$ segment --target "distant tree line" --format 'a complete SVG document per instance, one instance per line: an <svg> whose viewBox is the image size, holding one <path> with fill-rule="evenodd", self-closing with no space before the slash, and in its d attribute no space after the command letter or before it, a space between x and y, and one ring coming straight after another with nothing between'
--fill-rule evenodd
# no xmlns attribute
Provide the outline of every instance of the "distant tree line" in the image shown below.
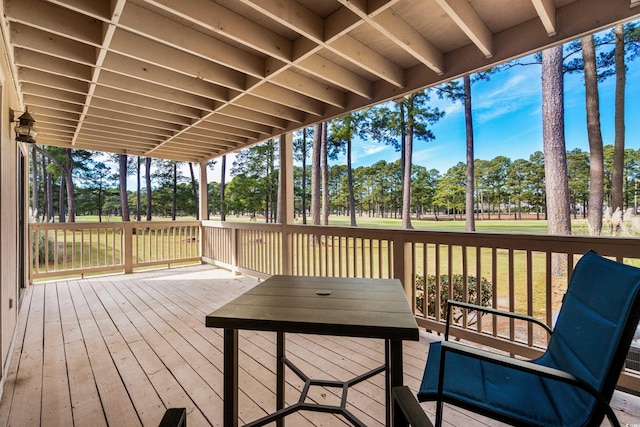
<svg viewBox="0 0 640 427"><path fill-rule="evenodd" d="M543 152L537 151L527 159L510 159L501 155L490 160L476 159L474 163L476 180L474 213L476 218L486 219L511 217L520 220L523 213L532 213L539 219L547 219L544 160ZM237 173L228 185L226 203L229 214L259 216L269 222L273 222L275 205L269 203L277 198L277 174L278 168L275 143L271 142L268 146L257 146L247 149L241 158L237 159L234 169ZM413 164L410 183L412 197L410 211L413 218L420 219L427 217L437 219L442 215L460 219L466 212L466 164L461 162L443 172ZM356 167L353 171L353 187L356 214L384 218L402 218L403 191L400 159L392 162L380 161L369 166ZM589 201L589 153L578 148L567 152L568 176L571 212L574 217L586 217ZM327 189L330 213L336 215L349 215L349 189L346 165L336 164L328 167L328 182ZM624 209L636 207L640 174L640 150L627 149L625 155L624 184ZM295 166L294 171L295 213L306 224L312 203L310 190L302 184L311 182L312 166L307 166L304 174L301 166ZM611 199L614 146L604 146L605 199ZM263 163L264 168L254 167Z"/></svg>
<svg viewBox="0 0 640 427"><path fill-rule="evenodd" d="M54 147L42 147L33 145L31 156L31 204L36 220L43 222L74 222L77 215L95 215L101 222L105 216L120 216L125 220L150 220L154 217L168 217L174 219L181 216L191 216L198 217L198 183L195 177L193 165L188 163L189 176L185 176L178 162L157 159L133 157L122 155L112 155L84 150ZM137 185L135 189L126 190L126 183L129 176L136 176Z"/></svg>

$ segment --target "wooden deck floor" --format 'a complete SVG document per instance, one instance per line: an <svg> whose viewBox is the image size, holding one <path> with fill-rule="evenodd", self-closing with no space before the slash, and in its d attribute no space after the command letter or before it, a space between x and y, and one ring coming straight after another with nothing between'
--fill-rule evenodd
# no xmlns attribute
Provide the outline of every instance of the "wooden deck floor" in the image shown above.
<svg viewBox="0 0 640 427"><path fill-rule="evenodd" d="M190 427L222 424L222 332L204 327L204 316L256 284L256 280L206 266L193 266L175 269L78 280L67 280L35 285L26 292L22 304L17 338L0 405L0 425L23 426L156 426L167 407L187 406ZM288 335L287 354L306 373L317 378L347 379L382 364L383 341L296 335ZM248 422L273 410L275 406L275 338L274 334L244 331L240 335L240 387L239 404L241 421ZM357 386L349 392L349 409L368 425L381 427L384 419L383 378L378 376ZM419 342L405 343L405 383L415 390L419 384L431 336L425 333ZM640 423L640 401L636 397L616 392L614 402L622 425ZM304 412L287 417L288 426L346 426L340 418L326 414ZM450 426L494 426L500 424L447 407L444 418ZM320 388L310 393L310 399L329 404L338 402L337 390ZM295 402L301 383L293 375L288 375L288 401ZM434 405L424 405L431 414Z"/></svg>

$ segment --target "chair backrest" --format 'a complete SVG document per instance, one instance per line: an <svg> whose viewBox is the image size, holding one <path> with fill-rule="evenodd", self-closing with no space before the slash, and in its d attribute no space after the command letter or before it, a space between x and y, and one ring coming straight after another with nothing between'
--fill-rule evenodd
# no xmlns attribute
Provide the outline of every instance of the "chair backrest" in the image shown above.
<svg viewBox="0 0 640 427"><path fill-rule="evenodd" d="M589 250L576 264L546 353L537 362L564 370L584 380L601 393L607 400L611 398L640 317L640 269L604 258Z"/></svg>

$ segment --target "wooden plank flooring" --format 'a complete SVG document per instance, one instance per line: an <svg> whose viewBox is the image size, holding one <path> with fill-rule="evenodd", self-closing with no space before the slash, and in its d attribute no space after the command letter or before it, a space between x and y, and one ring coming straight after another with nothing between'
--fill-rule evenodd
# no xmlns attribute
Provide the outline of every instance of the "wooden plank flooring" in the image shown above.
<svg viewBox="0 0 640 427"><path fill-rule="evenodd" d="M256 280L204 265L124 275L43 283L28 288L22 302L17 337L0 405L0 426L156 426L167 407L188 407L188 426L222 425L222 331L204 327L204 316L256 284ZM315 378L348 379L380 365L383 360L383 342L379 340L310 336L289 334L287 344L288 356L307 374ZM239 413L243 423L270 413L275 406L275 335L270 333L242 331L240 335ZM349 390L349 409L369 426L382 426L384 421L383 376L377 376ZM436 337L423 333L420 342L405 342L405 383L415 390L419 385L429 344ZM640 398L616 392L613 401L622 424L640 424ZM327 414L304 412L287 417L288 426L347 426L341 418ZM501 424L446 406L445 419L448 426L495 426ZM309 398L320 403L338 404L340 398L336 389L318 387L310 392ZM296 402L302 382L290 373L287 377L287 401ZM426 411L433 414L434 405L425 403Z"/></svg>

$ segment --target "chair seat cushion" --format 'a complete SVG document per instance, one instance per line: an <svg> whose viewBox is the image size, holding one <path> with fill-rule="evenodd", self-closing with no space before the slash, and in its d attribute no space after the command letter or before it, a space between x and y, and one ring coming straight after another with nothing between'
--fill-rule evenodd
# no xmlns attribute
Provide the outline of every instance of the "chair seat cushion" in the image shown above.
<svg viewBox="0 0 640 427"><path fill-rule="evenodd" d="M585 424L595 403L594 399L585 392L569 385L510 368L457 353L447 352L446 359L443 392L445 401L483 413L492 415L496 418L519 425L552 426L580 426ZM424 375L418 397L420 401L436 400L441 350L441 343L433 343L430 347Z"/></svg>

